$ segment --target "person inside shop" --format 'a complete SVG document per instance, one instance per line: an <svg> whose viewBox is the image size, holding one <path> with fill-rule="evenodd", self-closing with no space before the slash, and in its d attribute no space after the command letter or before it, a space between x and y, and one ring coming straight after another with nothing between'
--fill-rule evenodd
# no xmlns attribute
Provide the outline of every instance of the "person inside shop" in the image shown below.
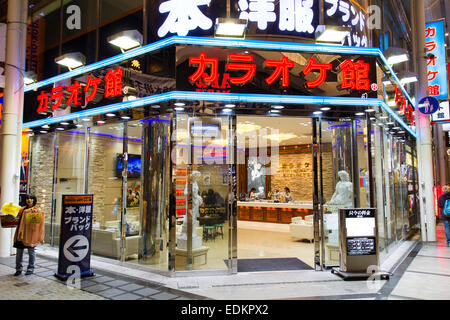
<svg viewBox="0 0 450 320"><path fill-rule="evenodd" d="M281 194L280 195L279 189L275 189L274 193L273 194L273 198L274 202L280 202L280 198Z"/></svg>
<svg viewBox="0 0 450 320"><path fill-rule="evenodd" d="M446 202L448 202L447 205L450 206L450 185L447 185L442 188L443 194L439 197L438 204L438 205L440 209L440 219L443 221L445 229L445 233L447 242L447 246L450 246L450 218L448 217L444 214L444 210L446 206Z"/></svg>
<svg viewBox="0 0 450 320"><path fill-rule="evenodd" d="M286 203L294 201L293 200L293 198L290 192L290 189L287 187L284 188L285 194L285 195L284 199Z"/></svg>
<svg viewBox="0 0 450 320"><path fill-rule="evenodd" d="M249 199L254 200L256 199L257 192L256 188L252 188L250 191L249 195Z"/></svg>
<svg viewBox="0 0 450 320"><path fill-rule="evenodd" d="M44 242L44 213L37 205L37 199L35 195L29 194L25 196L25 206L21 208L17 217L18 223L14 237L14 246L17 250L16 257L16 271L14 276L19 276L22 272L22 262L24 249L27 249L29 257L28 266L25 275L29 275L33 274L34 270L36 257L35 248L38 244Z"/></svg>

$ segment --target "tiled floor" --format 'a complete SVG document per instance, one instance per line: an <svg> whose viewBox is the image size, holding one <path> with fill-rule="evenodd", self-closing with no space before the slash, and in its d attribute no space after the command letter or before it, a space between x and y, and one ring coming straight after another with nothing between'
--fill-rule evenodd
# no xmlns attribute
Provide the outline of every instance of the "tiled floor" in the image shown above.
<svg viewBox="0 0 450 320"><path fill-rule="evenodd" d="M95 276L81 279L80 283L80 287L69 286L64 282L57 279L54 274L57 269L57 262L38 256L34 275L28 276L22 275L18 277L13 277L15 262L15 257L5 258L0 258L0 300L39 300L43 299L48 300L102 300L106 299L119 300L155 300L188 299L195 300L204 298L192 294L164 287L160 285L143 280L137 280L133 278L128 278L122 275L104 272L96 272ZM25 267L28 258L25 253Z"/></svg>
<svg viewBox="0 0 450 320"><path fill-rule="evenodd" d="M442 225L438 225L438 243L405 242L398 247L397 251L386 259L381 266L382 270L393 272L389 280L369 281L346 281L328 271L321 272L313 271L259 272L226 275L177 277L169 277L115 261L91 257L91 265L97 276L81 279L81 289L70 288L63 282L56 279L53 274L57 267L57 250L43 247L38 250L37 266L34 275L28 276L13 277L14 269L14 257L0 259L0 300L24 299L29 300L95 300L99 299L116 300L185 300L202 299L237 300L289 299L308 300L373 300L450 299L450 248L445 245L445 241L442 237Z"/></svg>

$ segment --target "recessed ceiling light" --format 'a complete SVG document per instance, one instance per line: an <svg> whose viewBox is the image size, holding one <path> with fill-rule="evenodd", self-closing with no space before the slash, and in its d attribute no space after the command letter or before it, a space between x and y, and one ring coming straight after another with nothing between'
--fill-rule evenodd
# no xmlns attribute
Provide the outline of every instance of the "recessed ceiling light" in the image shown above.
<svg viewBox="0 0 450 320"><path fill-rule="evenodd" d="M178 102L173 104L177 107L181 107L185 106L185 103Z"/></svg>
<svg viewBox="0 0 450 320"><path fill-rule="evenodd" d="M113 113L107 113L106 116L109 117L114 117L117 116Z"/></svg>
<svg viewBox="0 0 450 320"><path fill-rule="evenodd" d="M71 124L67 122L60 122L62 123L60 124L65 126Z"/></svg>
<svg viewBox="0 0 450 320"><path fill-rule="evenodd" d="M43 125L42 128L45 129L49 129L50 128L49 125Z"/></svg>
<svg viewBox="0 0 450 320"><path fill-rule="evenodd" d="M83 121L87 122L91 120L88 118L83 118L82 121Z"/></svg>
<svg viewBox="0 0 450 320"><path fill-rule="evenodd" d="M237 105L233 104L226 104L225 107L228 108L233 108Z"/></svg>
<svg viewBox="0 0 450 320"><path fill-rule="evenodd" d="M284 109L284 106L278 105L274 106L271 107L278 110Z"/></svg>
<svg viewBox="0 0 450 320"><path fill-rule="evenodd" d="M175 107L174 110L177 111L184 111L184 108L182 107Z"/></svg>
<svg viewBox="0 0 450 320"><path fill-rule="evenodd" d="M46 131L40 131L40 133L46 134L48 132Z"/></svg>
<svg viewBox="0 0 450 320"><path fill-rule="evenodd" d="M121 119L128 120L131 118L128 116L122 116Z"/></svg>
<svg viewBox="0 0 450 320"><path fill-rule="evenodd" d="M56 130L60 131L64 131L66 129L59 127L57 127Z"/></svg>
<svg viewBox="0 0 450 320"><path fill-rule="evenodd" d="M324 113L321 111L316 111L312 113L315 115L320 115Z"/></svg>
<svg viewBox="0 0 450 320"><path fill-rule="evenodd" d="M280 113L280 110L270 110L270 113Z"/></svg>
<svg viewBox="0 0 450 320"><path fill-rule="evenodd" d="M159 109L160 107L160 105L152 105L151 108L155 109Z"/></svg>
<svg viewBox="0 0 450 320"><path fill-rule="evenodd" d="M371 108L369 108L364 111L368 113L375 112L375 110Z"/></svg>
<svg viewBox="0 0 450 320"><path fill-rule="evenodd" d="M332 109L329 107L324 107L320 109L323 111L328 111Z"/></svg>
<svg viewBox="0 0 450 320"><path fill-rule="evenodd" d="M366 114L361 112L360 112L355 114L357 116L363 116Z"/></svg>

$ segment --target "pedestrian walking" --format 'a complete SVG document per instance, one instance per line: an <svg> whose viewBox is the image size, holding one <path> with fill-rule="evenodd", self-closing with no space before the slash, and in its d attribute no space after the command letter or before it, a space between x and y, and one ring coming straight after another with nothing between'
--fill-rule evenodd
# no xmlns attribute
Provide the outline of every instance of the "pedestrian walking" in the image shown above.
<svg viewBox="0 0 450 320"><path fill-rule="evenodd" d="M17 250L16 257L16 271L14 276L19 276L22 272L22 262L24 249L27 249L29 257L28 266L25 275L29 275L33 274L34 270L36 256L35 252L35 248L39 243L43 243L44 239L44 213L37 205L37 199L35 195L30 194L25 196L25 206L20 209L17 219L18 219L18 225L14 237L14 246Z"/></svg>
<svg viewBox="0 0 450 320"><path fill-rule="evenodd" d="M448 204L450 207L450 185L447 185L442 188L443 194L439 197L438 204L438 205L440 209L440 217L443 222L444 222L446 239L447 239L447 245L450 246L450 217L446 216L444 213L444 209L448 200Z"/></svg>

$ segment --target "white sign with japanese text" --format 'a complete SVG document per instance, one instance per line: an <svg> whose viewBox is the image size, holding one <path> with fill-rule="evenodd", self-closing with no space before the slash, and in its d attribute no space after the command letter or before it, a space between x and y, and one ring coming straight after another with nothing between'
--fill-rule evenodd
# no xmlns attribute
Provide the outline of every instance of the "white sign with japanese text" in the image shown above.
<svg viewBox="0 0 450 320"><path fill-rule="evenodd" d="M432 115L432 121L433 123L450 121L450 114L449 101L443 101L445 102L441 102L440 105L439 110Z"/></svg>

